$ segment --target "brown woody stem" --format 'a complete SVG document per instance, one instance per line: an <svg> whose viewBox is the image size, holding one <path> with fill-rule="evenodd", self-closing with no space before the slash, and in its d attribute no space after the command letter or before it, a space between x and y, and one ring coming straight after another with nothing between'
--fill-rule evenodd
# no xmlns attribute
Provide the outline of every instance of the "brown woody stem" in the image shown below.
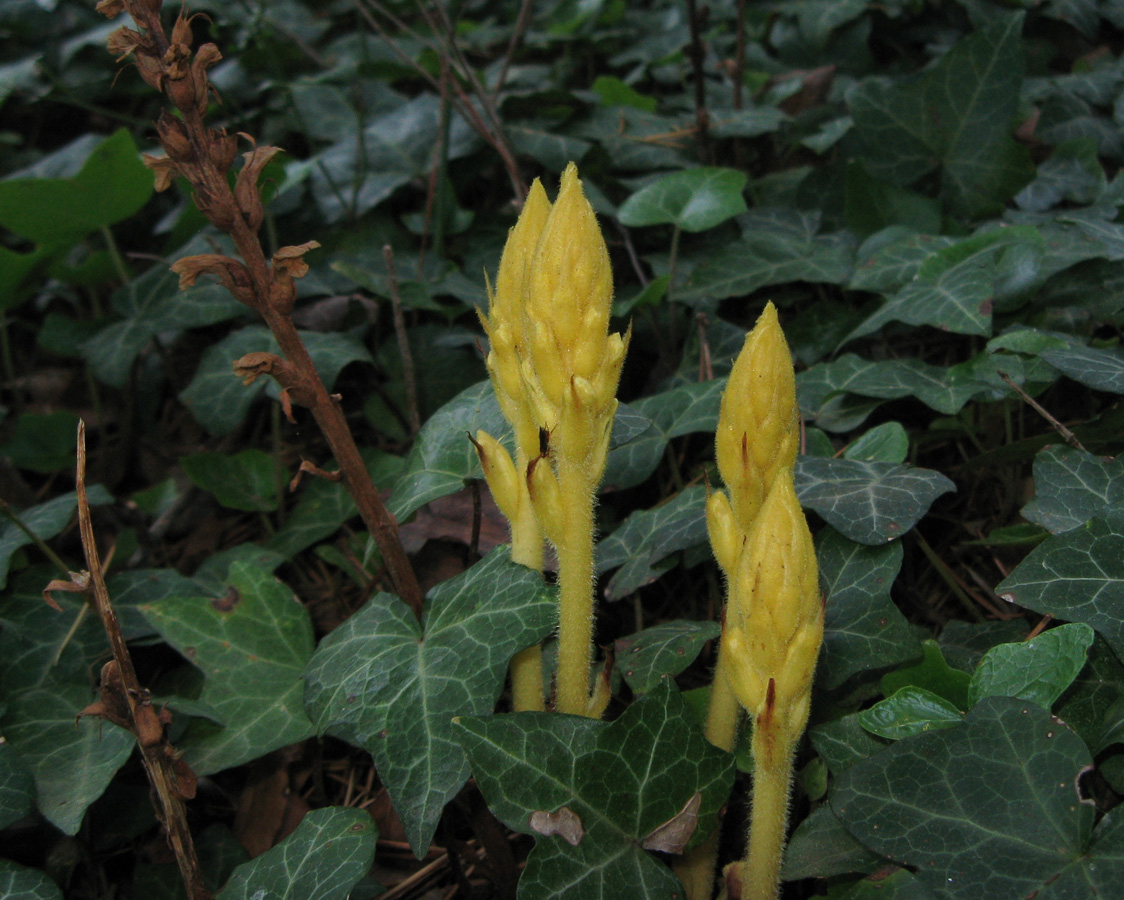
<svg viewBox="0 0 1124 900"><path fill-rule="evenodd" d="M205 885L187 821L183 793L183 766L164 734L164 725L150 701L148 692L141 688L105 582L92 524L85 482L86 456L85 423L80 420L78 428L77 467L78 522L89 578L89 589L106 632L120 677L116 707L128 710L128 724L137 741L151 786L159 799L163 822L190 900L211 900L212 895ZM109 679L103 678L103 696L115 686Z"/></svg>
<svg viewBox="0 0 1124 900"><path fill-rule="evenodd" d="M109 42L132 56L146 81L166 94L183 118L162 117L159 127L161 139L169 163L193 185L197 205L212 223L232 237L242 263L221 258L223 280L237 298L259 312L277 341L287 363L285 375L290 398L309 408L329 445L360 514L379 549L397 593L421 619L423 598L414 572L400 540L396 520L385 507L371 479L338 403L329 395L291 318L296 295L291 255L281 262L267 260L257 233L264 215L256 181L261 166L247 162L233 192L226 175L234 154L233 139L206 126L204 116L211 87L204 70L219 59L218 50L208 44L193 54L190 23L181 12L169 41L160 20L160 0L101 0L98 8L110 15L124 7L141 27L143 32L129 32ZM301 252L313 244L287 250ZM184 270L180 268L181 284L186 282Z"/></svg>

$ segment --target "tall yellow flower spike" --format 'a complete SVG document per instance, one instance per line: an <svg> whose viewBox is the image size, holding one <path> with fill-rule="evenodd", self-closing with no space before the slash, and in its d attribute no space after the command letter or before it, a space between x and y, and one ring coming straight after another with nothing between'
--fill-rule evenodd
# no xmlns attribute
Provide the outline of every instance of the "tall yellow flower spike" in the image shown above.
<svg viewBox="0 0 1124 900"><path fill-rule="evenodd" d="M722 645L726 676L737 698L750 715L753 729L752 752L755 765L747 859L727 874L727 879L740 881L743 900L775 900L778 891L794 753L809 714L813 674L823 635L823 604L818 586L818 573L813 542L795 492L790 472L778 476L761 510L740 559L736 577L732 582Z"/></svg>
<svg viewBox="0 0 1124 900"><path fill-rule="evenodd" d="M726 489L708 496L707 521L712 550L727 579L728 598L706 726L708 740L731 752L737 741L740 707L748 709L754 724L755 789L751 865L742 888L744 897L775 897L778 869L760 866L760 858L781 850L785 825L792 752L807 720L812 673L822 634L822 608L819 600L814 548L793 487L793 472L799 439L799 418L791 356L772 303L768 304L747 338L731 372L722 400L716 438L716 461ZM686 856L676 870L691 900L708 900L712 893L718 834Z"/></svg>
<svg viewBox="0 0 1124 900"><path fill-rule="evenodd" d="M520 476L518 487L511 487L508 464L499 458L507 451L483 432L476 439L490 488L513 525L513 559L520 544L517 532L531 533L521 511L533 509L541 565L542 534L554 545L559 561L560 612L557 708L562 712L599 716L608 696L589 697L593 606L593 507L596 490L604 471L613 419L617 406L616 391L629 337L607 332L612 296L612 278L607 249L592 209L584 195L576 167L571 163L563 173L559 195L552 207L537 180L504 250L489 317L480 316L492 345L486 362L502 409L516 434L516 460L511 464Z"/></svg>

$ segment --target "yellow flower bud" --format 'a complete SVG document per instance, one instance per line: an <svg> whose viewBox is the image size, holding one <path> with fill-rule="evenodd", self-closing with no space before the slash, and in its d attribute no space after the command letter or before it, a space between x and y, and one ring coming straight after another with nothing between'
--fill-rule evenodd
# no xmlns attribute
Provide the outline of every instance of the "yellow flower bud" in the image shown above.
<svg viewBox="0 0 1124 900"><path fill-rule="evenodd" d="M497 505L508 521L515 521L518 517L520 508L526 489L506 448L492 436L481 430L477 432L474 443L488 486Z"/></svg>
<svg viewBox="0 0 1124 900"><path fill-rule="evenodd" d="M707 499L706 512L708 533L713 553L720 567L729 579L736 570L738 556L742 548L744 535L735 522L728 497L723 491L711 492Z"/></svg>
<svg viewBox="0 0 1124 900"><path fill-rule="evenodd" d="M719 471L728 490L736 521L743 532L748 532L773 482L781 471L793 468L799 440L799 420L791 355L778 321L775 308L770 301L749 335L732 369L722 400L716 439L716 455Z"/></svg>
<svg viewBox="0 0 1124 900"><path fill-rule="evenodd" d="M533 509L545 536L556 546L564 541L566 534L566 520L563 494L557 478L548 460L540 458L531 462L528 466L526 482Z"/></svg>

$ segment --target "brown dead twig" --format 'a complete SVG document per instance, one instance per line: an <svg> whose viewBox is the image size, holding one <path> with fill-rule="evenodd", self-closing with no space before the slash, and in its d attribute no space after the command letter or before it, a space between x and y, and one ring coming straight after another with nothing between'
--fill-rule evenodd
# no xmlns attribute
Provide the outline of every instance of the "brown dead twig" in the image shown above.
<svg viewBox="0 0 1124 900"><path fill-rule="evenodd" d="M56 590L89 595L104 626L114 657L102 667L100 698L79 713L78 717L93 716L110 722L134 734L152 788L159 801L158 813L177 861L189 900L211 900L212 895L205 885L187 821L185 802L195 796L196 778L190 768L180 757L167 738L167 727L171 721L170 713L153 707L149 692L140 685L104 579L103 569L95 539L85 483L86 465L85 422L78 425L77 470L78 522L87 570L70 574L69 580L58 579L48 583L43 597L54 606L48 592Z"/></svg>
<svg viewBox="0 0 1124 900"><path fill-rule="evenodd" d="M320 244L315 241L282 248L268 260L257 236L265 214L257 182L264 168L281 148L257 145L243 155L245 161L231 190L226 176L237 155L237 136L207 126L203 118L214 91L206 72L222 58L217 46L209 42L195 49L190 18L181 9L168 38L160 18L162 0L99 0L97 10L110 18L128 11L139 29L121 27L110 35L107 45L119 60L131 59L145 82L167 96L182 116L162 113L156 128L166 157L145 156L145 163L154 171L157 190L166 190L179 175L192 185L196 205L214 225L231 236L241 260L218 254L205 254L179 259L171 268L179 275L181 288L192 285L203 273L218 277L236 299L258 312L272 331L284 356L256 352L238 361L234 369L248 383L265 374L273 377L283 386L282 400L288 414L293 403L309 408L336 458L344 481L380 551L397 593L421 619L422 593L398 535L397 522L383 504L365 466L337 399L327 392L291 317L296 298L295 280L309 271L303 255Z"/></svg>

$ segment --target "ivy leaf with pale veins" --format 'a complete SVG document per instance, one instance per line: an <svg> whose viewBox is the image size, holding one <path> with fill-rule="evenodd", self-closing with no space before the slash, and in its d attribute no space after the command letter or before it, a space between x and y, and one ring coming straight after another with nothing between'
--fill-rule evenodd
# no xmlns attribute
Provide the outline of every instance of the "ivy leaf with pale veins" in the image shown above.
<svg viewBox="0 0 1124 900"><path fill-rule="evenodd" d="M45 818L66 834L77 834L88 806L100 797L135 745L133 736L114 725L85 718L76 724L75 715L97 697L89 673L97 672L106 647L105 632L97 616L88 615L84 597L62 592L55 595L61 611L52 610L43 602L41 590L55 572L53 568L33 567L19 574L0 598L0 681L6 693L6 708L0 711L0 727L9 755L15 754L14 768L24 768L34 781L34 802ZM20 776L14 775L13 809L22 809Z"/></svg>
<svg viewBox="0 0 1124 900"><path fill-rule="evenodd" d="M650 427L635 435L633 439L610 450L603 484L619 489L635 486L645 480L655 471L668 443L672 438L695 432L713 432L717 424L721 395L727 380L722 378L701 382L691 382L660 393L636 400L630 407L630 415L643 417L650 422Z"/></svg>
<svg viewBox="0 0 1124 900"><path fill-rule="evenodd" d="M706 621L675 620L657 625L615 641L615 664L632 690L638 693L645 693L654 689L664 677L677 675L694 662L706 641L718 638L722 630L717 622Z"/></svg>
<svg viewBox="0 0 1124 900"><path fill-rule="evenodd" d="M349 891L366 874L374 858L377 828L371 815L365 810L341 807L328 807L308 812L295 831L279 844L252 860L237 867L216 900L346 900Z"/></svg>
<svg viewBox="0 0 1124 900"><path fill-rule="evenodd" d="M0 895L7 900L62 900L63 896L57 885L44 871L23 866L10 860L0 859Z"/></svg>
<svg viewBox="0 0 1124 900"><path fill-rule="evenodd" d="M730 297L748 295L763 287L791 282L808 282L832 284L843 284L851 277L854 248L849 234L817 235L814 227L807 230L794 227L777 229L763 225L750 231L739 241L723 245L693 271L686 285L677 295L677 299L687 303L704 298L719 300Z"/></svg>
<svg viewBox="0 0 1124 900"><path fill-rule="evenodd" d="M453 735L451 720L456 715L485 715L491 711L502 690L508 662L515 653L545 638L555 625L556 604L539 573L510 561L510 550L505 544L462 574L440 584L428 594L421 624L401 599L382 592L322 641L306 670L306 704L318 731L334 734L369 751L403 823L412 848L420 858L426 852L444 806L470 776L467 759Z"/></svg>
<svg viewBox="0 0 1124 900"><path fill-rule="evenodd" d="M1053 628L1031 639L1015 643L1005 643L994 646L985 654L973 676L969 688L969 703L973 705L985 696L1008 696L1031 701L1049 710L1085 666L1095 636L1092 628L1082 623L1070 623Z"/></svg>
<svg viewBox="0 0 1124 900"><path fill-rule="evenodd" d="M1035 498L1020 511L1024 517L1056 534L1072 530L1095 516L1105 517L1124 510L1124 463L1117 459L1095 456L1085 451L1063 445L1050 445L1036 454L1034 466Z"/></svg>
<svg viewBox="0 0 1124 900"><path fill-rule="evenodd" d="M16 513L24 526L39 538L45 541L57 536L66 526L77 507L77 493L72 491ZM0 523L0 590L6 586L11 557L20 548L33 543L33 539L14 521L5 516ZM92 485L88 491L88 500L91 506L114 502L113 498L102 485Z"/></svg>
<svg viewBox="0 0 1124 900"><path fill-rule="evenodd" d="M699 232L715 227L730 218L746 211L746 204L742 195L747 179L743 172L732 169L712 167L698 167L667 175L647 185L627 199L618 209L618 218L623 225L630 227L672 224L687 232Z"/></svg>
<svg viewBox="0 0 1124 900"><path fill-rule="evenodd" d="M521 900L579 896L586 900L637 897L670 900L681 896L682 887L670 870L642 849L641 844L673 819L693 816L693 797L698 793L698 827L687 846L696 846L713 828L733 782L733 759L706 741L671 681L666 679L653 692L636 701L613 723L547 713L519 713L489 717L461 717L455 725L490 809L513 830L537 836L518 887ZM583 822L585 835L575 847L559 836L541 836L530 826L534 814L554 812L565 805Z"/></svg>
<svg viewBox="0 0 1124 900"><path fill-rule="evenodd" d="M904 739L838 774L831 801L832 810L864 845L913 869L939 900L1030 897L1056 900L1114 896L1124 881L1124 830L1107 820L1093 833L1094 806L1081 801L1078 778L1092 762L1088 748L1064 723L1033 703L1005 697L982 699L960 725Z"/></svg>
<svg viewBox="0 0 1124 900"><path fill-rule="evenodd" d="M846 97L856 126L854 131L865 152L863 162L870 174L906 187L940 166L943 196L954 210L967 215L979 215L996 209L1034 176L1029 153L1011 138L1024 68L1022 38L1023 14L1008 15L958 42L935 66L913 81L893 83L878 79L863 80Z"/></svg>
<svg viewBox="0 0 1124 900"><path fill-rule="evenodd" d="M1117 394L1124 394L1124 354L1117 349L1102 349L1086 346L1071 340L1068 347L1044 349L1039 355L1047 362L1072 379L1091 388Z"/></svg>
<svg viewBox="0 0 1124 900"><path fill-rule="evenodd" d="M815 511L844 536L859 543L877 545L896 539L912 528L939 496L955 489L954 483L938 472L893 463L799 456L795 471L797 492L802 505Z"/></svg>
<svg viewBox="0 0 1124 900"><path fill-rule="evenodd" d="M314 728L303 710L301 674L314 649L314 637L308 613L288 588L267 571L241 561L230 568L228 590L223 597L192 596L171 598L140 606L142 613L161 636L207 676L199 700L212 708L225 726L200 718L193 719L178 745L186 761L197 774L203 775L247 762L273 749L310 737Z"/></svg>
<svg viewBox="0 0 1124 900"><path fill-rule="evenodd" d="M483 430L500 440L510 429L501 412L490 382L482 381L464 390L429 418L418 434L387 507L401 522L424 504L462 489L467 478L482 477L479 460L468 435L475 436L477 430Z"/></svg>
<svg viewBox="0 0 1124 900"><path fill-rule="evenodd" d="M921 653L920 645L910 625L891 600L890 589L901 565L903 552L900 542L874 547L856 543L845 538L832 528L826 528L818 535L817 550L821 581L826 595L824 634L818 678L828 690L834 690L858 672L887 667L917 658Z"/></svg>
<svg viewBox="0 0 1124 900"><path fill-rule="evenodd" d="M705 511L706 491L704 487L696 485L685 489L665 503L653 509L634 512L610 535L598 544L595 556L596 569L599 574L617 566L623 566L610 580L603 595L611 602L627 596L642 586L655 580L662 573L657 566L672 553L707 542Z"/></svg>
<svg viewBox="0 0 1124 900"><path fill-rule="evenodd" d="M1050 537L1031 552L995 589L998 595L1008 601L1043 614L1049 613L1060 619L1088 624L1104 637L1118 657L1124 660L1124 517L1109 519L1094 518L1078 528Z"/></svg>
<svg viewBox="0 0 1124 900"><path fill-rule="evenodd" d="M0 743L0 830L29 814L34 807L34 783L31 775L17 755L13 747L5 741Z"/></svg>

